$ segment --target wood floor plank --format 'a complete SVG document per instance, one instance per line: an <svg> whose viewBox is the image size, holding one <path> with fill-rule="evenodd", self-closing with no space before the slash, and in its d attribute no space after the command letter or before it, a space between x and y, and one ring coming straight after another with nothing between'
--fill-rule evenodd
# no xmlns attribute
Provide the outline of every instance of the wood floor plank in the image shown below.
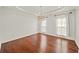
<svg viewBox="0 0 79 59"><path fill-rule="evenodd" d="M1 44L1 52L4 53L77 53L78 52L78 48L74 40L70 40L63 38L58 37L45 34L39 33L32 35L21 38L11 41L4 43Z"/></svg>

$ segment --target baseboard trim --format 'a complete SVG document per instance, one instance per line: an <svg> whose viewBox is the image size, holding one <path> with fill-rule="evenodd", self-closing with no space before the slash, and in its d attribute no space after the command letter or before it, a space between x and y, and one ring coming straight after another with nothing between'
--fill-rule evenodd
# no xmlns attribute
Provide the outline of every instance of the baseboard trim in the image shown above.
<svg viewBox="0 0 79 59"><path fill-rule="evenodd" d="M45 34L50 35L62 38L65 38L71 40L75 40L71 37L69 37L61 36L57 35L48 33L42 33Z"/></svg>
<svg viewBox="0 0 79 59"><path fill-rule="evenodd" d="M78 52L79 50L79 45L76 39L75 41L78 48Z"/></svg>
<svg viewBox="0 0 79 59"><path fill-rule="evenodd" d="M8 42L14 40L16 40L20 38L32 35L38 33L36 32L34 33L27 34L25 35L19 36L15 38L12 38L10 41L9 39L6 41L0 42L3 43Z"/></svg>
<svg viewBox="0 0 79 59"><path fill-rule="evenodd" d="M47 33L42 33L45 34L50 35L62 38L65 38L69 40L73 40L75 42L78 49L78 54L79 52L79 44L78 46L77 41L70 37L65 37L53 34Z"/></svg>
<svg viewBox="0 0 79 59"><path fill-rule="evenodd" d="M6 41L0 43L3 43L14 40L27 36L34 35L32 34L40 33L50 35L62 38L65 38L69 40L74 40L74 39L70 37L66 37L53 34L48 33L36 32L34 33L32 33L24 35L14 38L13 37L10 41L9 39Z"/></svg>

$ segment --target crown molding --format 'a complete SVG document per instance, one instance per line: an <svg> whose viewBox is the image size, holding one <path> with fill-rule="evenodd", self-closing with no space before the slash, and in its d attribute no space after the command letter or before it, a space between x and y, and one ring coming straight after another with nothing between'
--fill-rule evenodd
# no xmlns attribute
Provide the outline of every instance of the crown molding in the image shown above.
<svg viewBox="0 0 79 59"><path fill-rule="evenodd" d="M62 8L57 8L52 10L46 11L48 12L43 12L43 16L47 16L51 14L54 15L62 12L66 12L70 10L72 10L72 8L68 9L68 7L60 7ZM25 13L36 16L40 16L41 15L31 12L30 12L18 6L16 6L16 10L17 9Z"/></svg>
<svg viewBox="0 0 79 59"><path fill-rule="evenodd" d="M18 10L26 13L32 15L37 16L37 15L31 12L27 11L26 12L23 8L16 6L16 10L17 8Z"/></svg>

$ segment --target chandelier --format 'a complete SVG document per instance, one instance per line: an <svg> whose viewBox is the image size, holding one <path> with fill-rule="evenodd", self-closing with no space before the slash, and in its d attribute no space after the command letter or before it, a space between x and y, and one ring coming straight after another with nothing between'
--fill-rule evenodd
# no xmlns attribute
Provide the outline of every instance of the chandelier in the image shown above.
<svg viewBox="0 0 79 59"><path fill-rule="evenodd" d="M37 15L38 20L41 21L45 19L46 18L43 13L43 6L40 6L40 13L38 17Z"/></svg>

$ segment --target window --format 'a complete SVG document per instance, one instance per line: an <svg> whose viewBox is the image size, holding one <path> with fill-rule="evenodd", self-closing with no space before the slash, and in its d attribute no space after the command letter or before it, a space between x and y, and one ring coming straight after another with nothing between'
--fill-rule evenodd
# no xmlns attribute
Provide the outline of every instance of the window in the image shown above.
<svg viewBox="0 0 79 59"><path fill-rule="evenodd" d="M57 34L59 35L66 36L67 34L67 29L66 31L67 27L67 25L66 21L67 23L66 18L65 16L61 16L57 17L57 21L56 19L57 23Z"/></svg>
<svg viewBox="0 0 79 59"><path fill-rule="evenodd" d="M41 32L46 32L46 20L42 20L41 23Z"/></svg>

